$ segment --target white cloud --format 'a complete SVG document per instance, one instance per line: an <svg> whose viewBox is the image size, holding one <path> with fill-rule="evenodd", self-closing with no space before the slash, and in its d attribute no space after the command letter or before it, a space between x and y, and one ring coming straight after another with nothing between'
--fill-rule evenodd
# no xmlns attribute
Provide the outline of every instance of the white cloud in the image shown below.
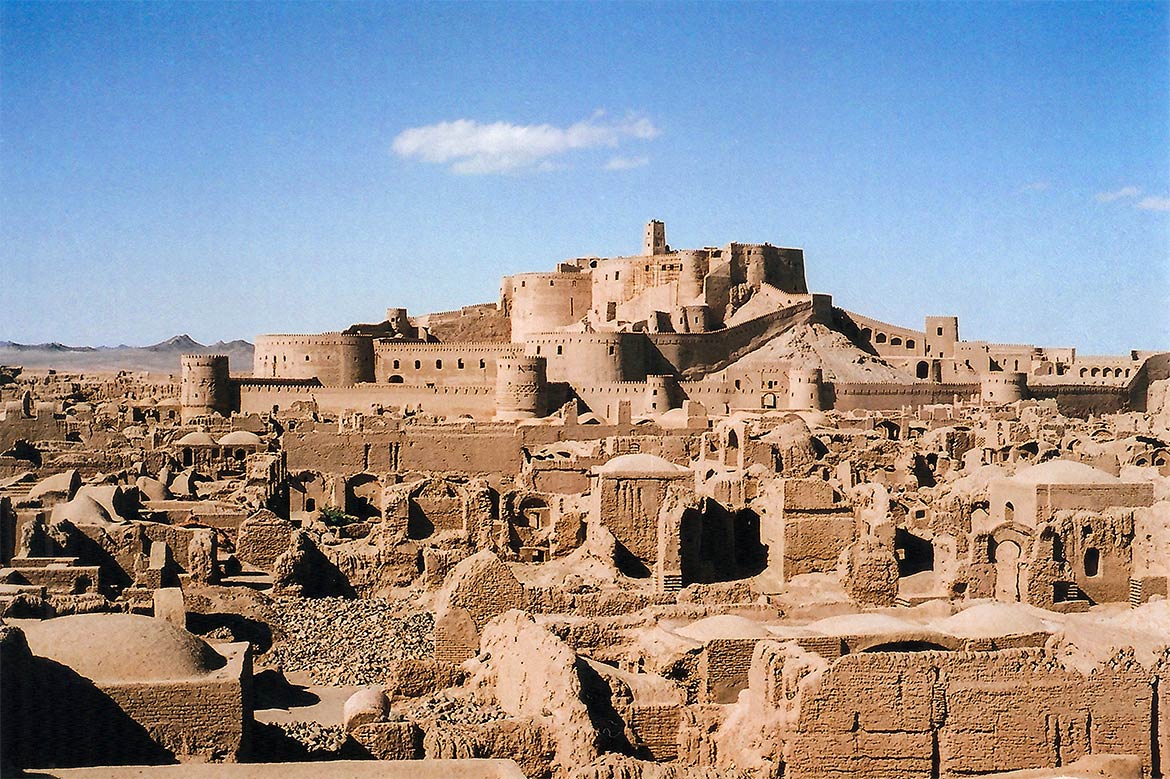
<svg viewBox="0 0 1170 779"><path fill-rule="evenodd" d="M649 164L649 158L645 156L633 157L626 157L619 156L611 158L605 165L604 169L610 171L620 171L633 169L643 167Z"/></svg>
<svg viewBox="0 0 1170 779"><path fill-rule="evenodd" d="M1050 188L1050 182L1046 181L1036 181L1026 184L1021 187L1021 191L1044 191Z"/></svg>
<svg viewBox="0 0 1170 779"><path fill-rule="evenodd" d="M1098 202L1107 203L1116 201L1121 199L1137 197L1141 194L1141 190L1135 186L1126 186L1118 190L1111 192L1102 192L1097 194L1096 198Z"/></svg>
<svg viewBox="0 0 1170 779"><path fill-rule="evenodd" d="M479 174L555 168L553 159L573 150L601 147L616 147L626 139L651 140L661 133L648 118L631 117L619 122L605 122L603 113L598 112L589 119L561 128L547 124L533 125L518 125L506 122L485 123L462 119L407 129L394 139L391 149L400 156L437 164L450 164L453 172L464 174Z"/></svg>
<svg viewBox="0 0 1170 779"><path fill-rule="evenodd" d="M1170 211L1170 197L1157 197L1151 196L1142 199L1136 206L1138 209L1154 211Z"/></svg>

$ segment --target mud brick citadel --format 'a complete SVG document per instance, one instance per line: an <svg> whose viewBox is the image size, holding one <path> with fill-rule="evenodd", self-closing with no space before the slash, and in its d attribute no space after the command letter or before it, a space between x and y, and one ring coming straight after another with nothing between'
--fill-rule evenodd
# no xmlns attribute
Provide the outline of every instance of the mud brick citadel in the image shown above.
<svg viewBox="0 0 1170 779"><path fill-rule="evenodd" d="M647 223L639 254L565 259L552 270L504 277L498 302L418 316L392 307L383 321L320 334L259 335L251 367L209 354L184 354L174 374L85 374L0 367L0 748L4 771L63 777L174 776L175 762L203 777L527 777L534 779L793 779L1104 776L1147 779L1170 774L1170 351L1091 357L1071 348L961 340L956 316L925 316L921 330L873 320L807 288L803 250L756 243L674 250L660 221Z"/></svg>
<svg viewBox="0 0 1170 779"><path fill-rule="evenodd" d="M647 223L641 255L574 259L559 263L553 272L520 274L503 278L499 304L410 319L404 309L389 309L385 323L323 334L258 336L251 378L232 378L225 359L195 355L182 359L183 415L185 421L210 414L274 413L306 401L329 413L397 406L441 415L510 420L541 417L572 399L601 420L613 421L623 400L634 415L659 414L697 401L712 413L771 410L887 410L974 398L995 402L1055 399L1061 410L1081 415L1143 408L1150 372L1166 371L1164 359L1142 351L1116 357L1078 356L1076 349L960 340L957 317L927 316L923 331L899 327L835 307L829 295L808 293L802 249L735 243L719 248L676 250L666 244L663 222ZM852 349L880 359L882 371L848 371L831 376L801 360L758 353L775 339L809 333L846 340ZM511 335L494 343L443 339L443 328L468 317L494 321L495 331Z"/></svg>

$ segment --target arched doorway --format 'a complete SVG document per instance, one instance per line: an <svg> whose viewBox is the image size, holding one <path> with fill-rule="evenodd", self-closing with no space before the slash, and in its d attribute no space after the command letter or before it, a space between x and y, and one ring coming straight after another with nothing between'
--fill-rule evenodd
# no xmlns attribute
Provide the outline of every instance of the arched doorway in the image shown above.
<svg viewBox="0 0 1170 779"><path fill-rule="evenodd" d="M1021 601L1020 586L1021 548L1013 541L1005 540L996 544L994 551L994 563L996 567L996 586L995 599L1004 602L1017 602Z"/></svg>

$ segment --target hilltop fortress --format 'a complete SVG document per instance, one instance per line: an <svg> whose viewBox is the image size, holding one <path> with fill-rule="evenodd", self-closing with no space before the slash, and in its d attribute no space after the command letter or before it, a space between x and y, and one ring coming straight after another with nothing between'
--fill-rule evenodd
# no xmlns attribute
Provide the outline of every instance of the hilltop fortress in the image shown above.
<svg viewBox="0 0 1170 779"><path fill-rule="evenodd" d="M499 302L411 319L404 308L389 308L385 322L330 333L261 335L257 337L252 377L231 376L226 356L183 356L180 412L185 422L212 414L276 412L302 403L329 413L397 407L441 416L507 420L543 417L575 399L600 421L614 421L621 410L636 417L658 415L686 407L723 415L738 410L883 410L962 400L998 404L1025 399L1055 399L1062 413L1075 416L1144 409L1149 382L1167 376L1168 355L1134 351L1122 356L1082 356L1074 349L960 340L957 317L927 315L922 331L893 325L833 306L832 296L808 292L802 249L734 242L719 248L675 249L667 245L663 222L647 223L640 255L561 261L553 271L504 276Z"/></svg>

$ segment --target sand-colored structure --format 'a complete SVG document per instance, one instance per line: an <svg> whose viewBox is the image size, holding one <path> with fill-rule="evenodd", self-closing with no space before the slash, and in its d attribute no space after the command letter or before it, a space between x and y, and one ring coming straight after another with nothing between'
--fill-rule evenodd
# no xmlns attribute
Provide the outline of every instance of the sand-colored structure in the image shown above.
<svg viewBox="0 0 1170 779"><path fill-rule="evenodd" d="M27 769L53 776L290 776L334 770L358 776L524 776L533 779L792 779L1107 776L1150 779L1170 773L1170 352L1089 358L1072 349L962 341L955 317L925 316L921 330L875 321L808 290L802 250L757 243L674 250L661 222L651 221L635 254L575 258L502 279L500 301L416 317L392 307L383 321L333 333L259 336L250 377L219 355L184 355L171 376L9 372L0 389L0 753L5 771Z"/></svg>

